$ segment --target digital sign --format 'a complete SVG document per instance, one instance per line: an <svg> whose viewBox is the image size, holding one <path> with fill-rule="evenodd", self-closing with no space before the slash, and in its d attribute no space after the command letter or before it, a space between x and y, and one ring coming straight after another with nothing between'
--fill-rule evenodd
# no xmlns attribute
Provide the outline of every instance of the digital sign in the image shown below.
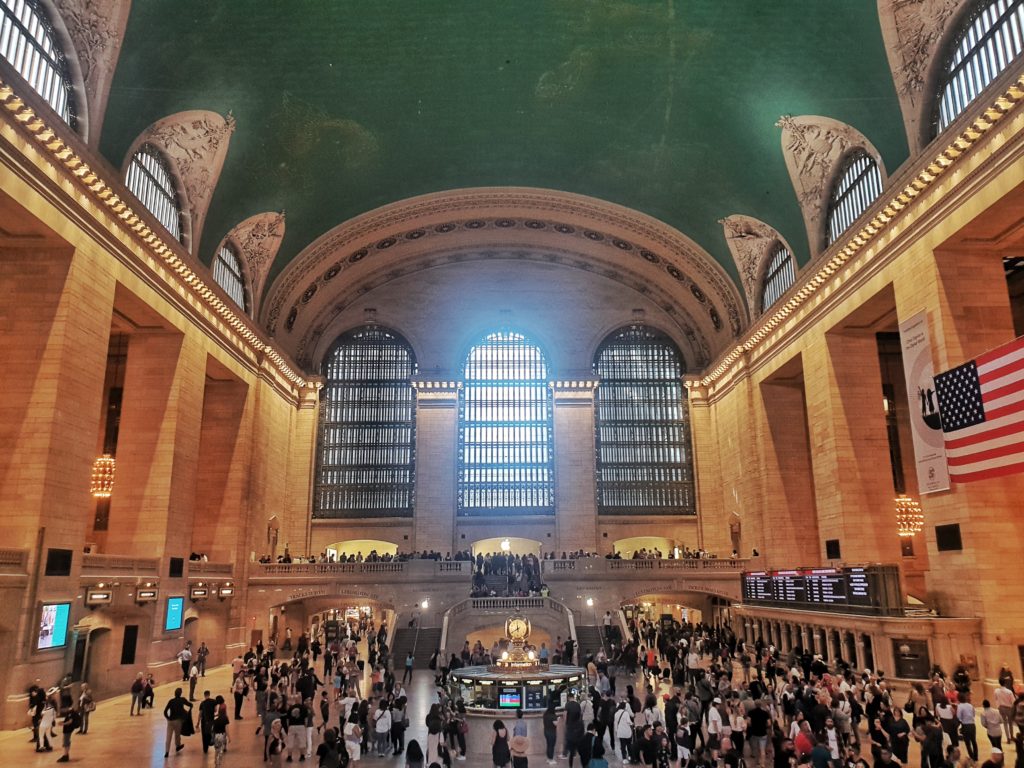
<svg viewBox="0 0 1024 768"><path fill-rule="evenodd" d="M36 648L39 650L62 648L67 644L67 634L70 612L70 602L51 604L44 604L41 611Z"/></svg>
<svg viewBox="0 0 1024 768"><path fill-rule="evenodd" d="M800 609L884 615L897 615L903 612L897 566L873 565L867 566L808 568L769 571L747 572L742 575L742 594L744 603L796 608Z"/></svg>
<svg viewBox="0 0 1024 768"><path fill-rule="evenodd" d="M499 708L519 708L522 704L521 689L517 687L502 687L499 691Z"/></svg>
<svg viewBox="0 0 1024 768"><path fill-rule="evenodd" d="M164 631L173 631L180 630L183 625L183 617L184 597L170 597L167 601L167 605Z"/></svg>

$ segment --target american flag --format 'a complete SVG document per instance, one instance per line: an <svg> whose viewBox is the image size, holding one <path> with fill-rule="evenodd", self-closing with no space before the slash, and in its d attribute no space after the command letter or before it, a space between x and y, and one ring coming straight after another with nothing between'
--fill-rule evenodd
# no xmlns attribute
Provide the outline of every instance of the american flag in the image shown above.
<svg viewBox="0 0 1024 768"><path fill-rule="evenodd" d="M975 359L936 376L935 381L951 480L966 482L1024 472L1024 336Z"/></svg>

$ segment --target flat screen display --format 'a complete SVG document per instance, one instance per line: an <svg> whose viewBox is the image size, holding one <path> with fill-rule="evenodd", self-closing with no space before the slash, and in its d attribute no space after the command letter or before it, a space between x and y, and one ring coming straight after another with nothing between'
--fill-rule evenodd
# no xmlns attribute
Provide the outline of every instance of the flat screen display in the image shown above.
<svg viewBox="0 0 1024 768"><path fill-rule="evenodd" d="M521 688L504 687L499 690L499 708L518 708L522 705Z"/></svg>
<svg viewBox="0 0 1024 768"><path fill-rule="evenodd" d="M873 565L869 566L837 568L809 568L743 573L743 602L748 603L817 610L895 615L902 611L899 595L899 576L896 566Z"/></svg>
<svg viewBox="0 0 1024 768"><path fill-rule="evenodd" d="M172 631L181 630L183 623L183 611L184 597L170 597L167 601L167 606L164 631Z"/></svg>
<svg viewBox="0 0 1024 768"><path fill-rule="evenodd" d="M46 649L63 648L67 642L67 634L70 612L70 603L43 604L40 618L37 642L37 649L41 650Z"/></svg>

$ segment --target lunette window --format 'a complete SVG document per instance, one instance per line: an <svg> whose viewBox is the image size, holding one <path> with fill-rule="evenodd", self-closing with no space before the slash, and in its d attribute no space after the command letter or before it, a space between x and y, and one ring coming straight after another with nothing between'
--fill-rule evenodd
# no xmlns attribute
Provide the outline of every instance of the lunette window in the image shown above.
<svg viewBox="0 0 1024 768"><path fill-rule="evenodd" d="M396 332L377 326L365 326L342 334L328 354L323 365L325 385L321 392L313 513L314 518L408 517L413 515L415 469L415 401L411 379L416 370L415 357L409 344Z"/></svg>
<svg viewBox="0 0 1024 768"><path fill-rule="evenodd" d="M213 277L215 281L228 295L236 305L244 311L247 311L244 282L241 266L237 253L229 244L224 244L219 250L214 260L213 269Z"/></svg>
<svg viewBox="0 0 1024 768"><path fill-rule="evenodd" d="M126 174L126 186L179 243L182 238L182 212L169 167L161 152L149 143L142 145L132 158Z"/></svg>
<svg viewBox="0 0 1024 768"><path fill-rule="evenodd" d="M827 218L827 245L831 245L866 211L882 192L881 174L876 161L862 148L849 153L830 199Z"/></svg>
<svg viewBox="0 0 1024 768"><path fill-rule="evenodd" d="M519 332L500 331L489 334L469 352L464 365L464 384L460 396L458 495L459 515L554 514L554 480L552 430L552 396L549 388L547 363L541 349Z"/></svg>
<svg viewBox="0 0 1024 768"><path fill-rule="evenodd" d="M782 243L776 243L764 277L761 311L765 311L779 299L793 284L795 280L795 263L791 253Z"/></svg>
<svg viewBox="0 0 1024 768"><path fill-rule="evenodd" d="M688 404L682 380L683 361L673 341L663 333L640 324L615 331L603 342L596 355L594 369L600 380L595 399L598 513L606 515L692 515L696 513Z"/></svg>
<svg viewBox="0 0 1024 768"><path fill-rule="evenodd" d="M77 128L73 89L66 59L56 39L53 27L45 12L35 0L0 0L0 53L71 128Z"/></svg>

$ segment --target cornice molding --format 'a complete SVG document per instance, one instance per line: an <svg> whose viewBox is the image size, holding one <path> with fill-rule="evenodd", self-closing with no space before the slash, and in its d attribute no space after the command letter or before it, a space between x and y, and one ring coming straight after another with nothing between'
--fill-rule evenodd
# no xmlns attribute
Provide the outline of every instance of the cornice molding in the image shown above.
<svg viewBox="0 0 1024 768"><path fill-rule="evenodd" d="M190 264L192 260L181 245L159 230L152 217L101 159L92 159L80 140L28 87L23 81L0 64L0 118L30 140L25 146L35 146L42 161L48 164L86 199L88 203L72 200L71 204L80 209L90 205L107 214L107 220L100 223L115 235L118 242L133 241L143 248L145 256L168 270L154 279L164 279L169 292L185 297L190 310L208 314L215 321L218 332L228 334L231 344L245 345L256 360L262 360L272 368L275 387L294 400L297 390L308 385L305 378L296 371L273 345L265 341L256 330L219 295L219 290L195 271ZM127 249L131 261L142 260L134 249ZM16 92L12 82L27 90L23 96ZM87 218L96 215L86 211Z"/></svg>
<svg viewBox="0 0 1024 768"><path fill-rule="evenodd" d="M908 164L891 180L890 189L883 194L846 234L845 238L833 244L822 256L815 269L805 269L793 287L777 302L775 309L765 314L750 328L742 342L721 356L699 381L702 388L714 385L717 390L735 373L737 367L793 313L806 308L812 299L817 299L818 292L833 282L835 274L854 257L881 236L915 207L915 201L958 167L970 150L976 146L1024 100L1024 73L1009 73L997 83L992 96L965 114L934 142L931 150Z"/></svg>

